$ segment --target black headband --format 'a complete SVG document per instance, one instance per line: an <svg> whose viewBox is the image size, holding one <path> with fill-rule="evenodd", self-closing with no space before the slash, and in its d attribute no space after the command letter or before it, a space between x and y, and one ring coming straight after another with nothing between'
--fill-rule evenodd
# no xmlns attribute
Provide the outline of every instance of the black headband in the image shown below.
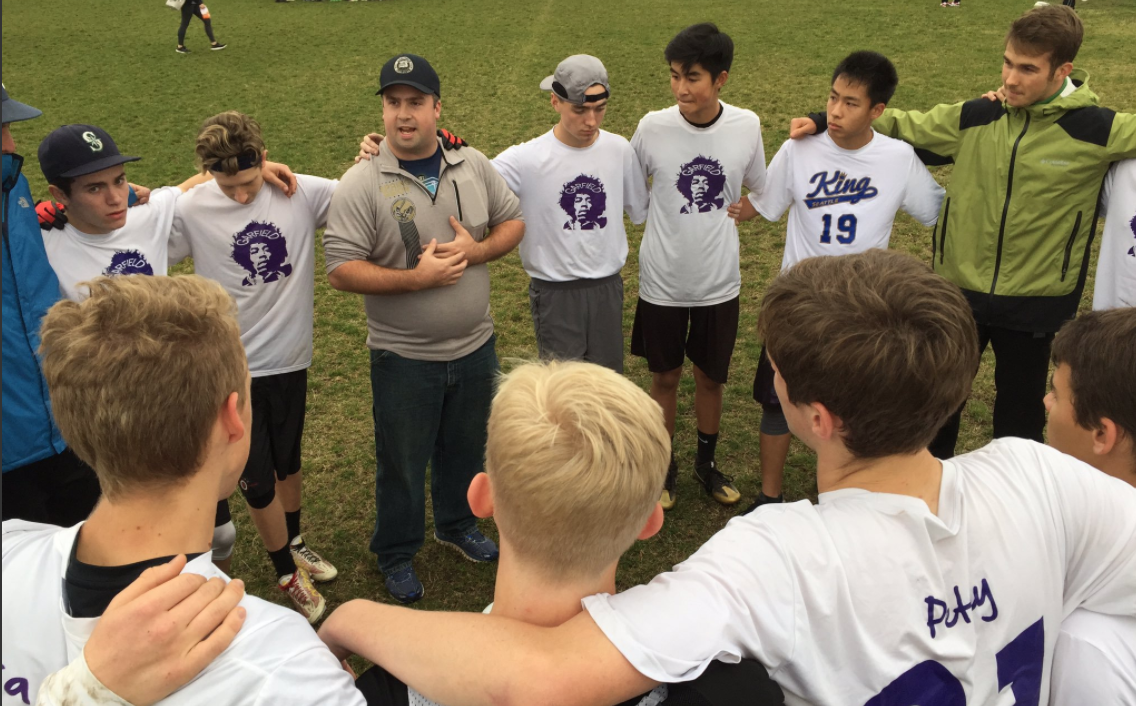
<svg viewBox="0 0 1136 706"><path fill-rule="evenodd" d="M261 155L251 152L245 152L237 156L237 171L241 171L260 166L261 162ZM210 167L209 170L216 173L225 173L223 165L226 160L219 160Z"/></svg>
<svg viewBox="0 0 1136 706"><path fill-rule="evenodd" d="M609 98L610 92L605 88L602 94L589 95L585 94L583 98L585 103L597 102ZM554 81L552 87L559 97L572 103L567 96L567 92L563 85L558 81ZM603 85L601 84L592 84L595 85Z"/></svg>

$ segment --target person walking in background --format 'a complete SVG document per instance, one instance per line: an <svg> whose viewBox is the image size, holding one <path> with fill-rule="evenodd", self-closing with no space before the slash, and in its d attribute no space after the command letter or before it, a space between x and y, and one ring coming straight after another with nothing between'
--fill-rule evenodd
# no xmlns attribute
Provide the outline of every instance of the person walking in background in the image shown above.
<svg viewBox="0 0 1136 706"><path fill-rule="evenodd" d="M178 42L176 52L183 54L188 54L190 50L185 46L185 34L193 16L196 16L203 21L205 32L211 43L211 49L215 51L224 49L227 45L217 41L213 33L209 8L200 0L186 0L181 7L181 21L178 32Z"/></svg>

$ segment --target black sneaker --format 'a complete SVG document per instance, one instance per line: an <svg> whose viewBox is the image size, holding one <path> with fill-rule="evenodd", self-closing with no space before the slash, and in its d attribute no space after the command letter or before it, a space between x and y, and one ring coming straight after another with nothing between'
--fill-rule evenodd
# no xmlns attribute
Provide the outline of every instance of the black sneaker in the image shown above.
<svg viewBox="0 0 1136 706"><path fill-rule="evenodd" d="M766 496L764 493L759 491L758 496L750 506L738 515L747 515L751 513L759 507L766 504L774 504L783 503L783 494L773 497Z"/></svg>
<svg viewBox="0 0 1136 706"><path fill-rule="evenodd" d="M211 50L216 51L222 50L226 48L228 44L214 42L211 46Z"/></svg>
<svg viewBox="0 0 1136 706"><path fill-rule="evenodd" d="M667 473L662 493L659 501L661 506L665 510L670 510L675 506L676 500L676 493L677 475L678 471L677 464L672 457Z"/></svg>
<svg viewBox="0 0 1136 706"><path fill-rule="evenodd" d="M733 484L732 478L723 474L718 470L714 461L695 465L694 475L699 482L716 501L724 505L733 505L740 500L740 493Z"/></svg>
<svg viewBox="0 0 1136 706"><path fill-rule="evenodd" d="M186 54L190 53L190 51L187 47L183 46L179 46L176 48L176 52L180 54Z"/></svg>

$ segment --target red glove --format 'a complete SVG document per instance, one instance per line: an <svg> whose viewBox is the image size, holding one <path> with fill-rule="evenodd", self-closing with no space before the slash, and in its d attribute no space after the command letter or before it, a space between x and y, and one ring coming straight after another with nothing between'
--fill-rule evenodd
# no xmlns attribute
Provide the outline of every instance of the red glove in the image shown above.
<svg viewBox="0 0 1136 706"><path fill-rule="evenodd" d="M45 201L40 201L36 203L35 208L39 223L41 229L47 231L54 229L63 229L64 225L68 222L65 213L65 207L61 202Z"/></svg>
<svg viewBox="0 0 1136 706"><path fill-rule="evenodd" d="M445 129L437 129L437 134L442 140L442 144L447 151L461 149L469 144L463 139Z"/></svg>

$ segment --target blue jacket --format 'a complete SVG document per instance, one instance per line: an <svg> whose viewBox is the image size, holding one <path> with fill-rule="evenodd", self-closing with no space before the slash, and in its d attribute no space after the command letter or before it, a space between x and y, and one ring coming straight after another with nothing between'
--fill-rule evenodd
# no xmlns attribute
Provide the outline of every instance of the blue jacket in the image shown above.
<svg viewBox="0 0 1136 706"><path fill-rule="evenodd" d="M2 358L2 469L4 473L62 452L65 444L52 416L47 387L37 355L41 320L46 312L61 296L58 281L47 259L28 183L21 173L23 157L6 153L3 157L3 236L2 259L3 321Z"/></svg>

